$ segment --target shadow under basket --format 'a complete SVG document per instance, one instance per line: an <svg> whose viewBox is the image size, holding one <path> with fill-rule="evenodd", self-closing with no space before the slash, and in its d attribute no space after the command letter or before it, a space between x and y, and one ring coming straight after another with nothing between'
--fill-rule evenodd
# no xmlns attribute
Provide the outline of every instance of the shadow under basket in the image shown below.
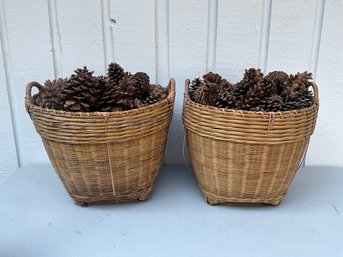
<svg viewBox="0 0 343 257"><path fill-rule="evenodd" d="M219 204L257 204L278 205L284 197L295 175L301 164L307 150L310 138L315 128L319 104L317 85L312 81L312 86L314 93L314 105L302 110L279 112L257 112L225 109L202 105L191 101L189 94L189 80L186 81L183 115L183 121L185 126L188 146L194 171L199 185L208 203L212 205Z"/></svg>
<svg viewBox="0 0 343 257"><path fill-rule="evenodd" d="M145 200L149 197L163 161L169 125L172 118L175 95L175 80L171 79L168 86L169 94L167 98L157 103L142 108L117 112L67 112L41 108L33 104L31 94L32 88L37 87L39 91L44 87L36 82L31 82L27 85L25 101L26 108L42 140L51 162L68 193L78 205L131 202Z"/></svg>

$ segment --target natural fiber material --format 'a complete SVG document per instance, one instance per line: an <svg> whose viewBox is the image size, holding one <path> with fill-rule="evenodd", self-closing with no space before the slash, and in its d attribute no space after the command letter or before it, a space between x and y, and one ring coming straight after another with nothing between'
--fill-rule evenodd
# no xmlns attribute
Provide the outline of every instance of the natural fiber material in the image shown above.
<svg viewBox="0 0 343 257"><path fill-rule="evenodd" d="M263 112L243 111L219 108L199 104L192 101L189 96L189 80L186 80L186 90L184 102L183 119L186 130L188 145L193 166L199 185L209 204L263 204L278 205L285 195L292 180L301 163L309 143L309 139L315 127L319 103L317 86L313 82L314 96L314 103L311 107L300 110L281 112Z"/></svg>
<svg viewBox="0 0 343 257"><path fill-rule="evenodd" d="M175 93L175 80L171 79L169 85L169 94L167 98L157 103L142 108L118 112L90 112L86 113L78 112L67 112L41 108L33 104L31 94L32 87L43 88L39 83L32 82L27 85L25 102L27 110L31 117L37 131L41 137L49 157L58 175L62 181L67 191L76 203L82 205L90 203L95 204L106 203L129 202L147 199L152 190L153 185L157 176L163 160L169 125L172 118Z"/></svg>

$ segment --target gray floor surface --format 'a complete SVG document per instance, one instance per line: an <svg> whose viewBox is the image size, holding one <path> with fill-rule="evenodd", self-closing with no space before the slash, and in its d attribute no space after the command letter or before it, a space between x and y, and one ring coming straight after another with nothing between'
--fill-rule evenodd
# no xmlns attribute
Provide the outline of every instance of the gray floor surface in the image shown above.
<svg viewBox="0 0 343 257"><path fill-rule="evenodd" d="M79 207L73 204L50 165L41 164L24 167L18 170L0 185L0 257L31 257L80 256L84 257L91 256L103 257L110 256L165 256L182 257L221 256L248 257L265 256L292 257L343 256L343 168L331 167L305 167L299 171L284 201L278 207L234 206L211 206L206 203L198 188L193 174L181 166L163 167L150 199L145 202L104 206Z"/></svg>

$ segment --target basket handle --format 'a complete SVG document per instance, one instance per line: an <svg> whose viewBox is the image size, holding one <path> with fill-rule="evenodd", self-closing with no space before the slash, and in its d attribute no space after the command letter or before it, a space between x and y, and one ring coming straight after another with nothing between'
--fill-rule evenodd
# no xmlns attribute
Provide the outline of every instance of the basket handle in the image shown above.
<svg viewBox="0 0 343 257"><path fill-rule="evenodd" d="M188 98L189 96L189 89L190 81L191 80L187 79L185 81L185 98Z"/></svg>
<svg viewBox="0 0 343 257"><path fill-rule="evenodd" d="M170 95L174 96L175 94L175 79L173 78L172 77L169 81L168 87L170 91L169 92Z"/></svg>
<svg viewBox="0 0 343 257"><path fill-rule="evenodd" d="M42 85L37 82L32 81L27 84L25 94L25 106L26 110L28 113L31 119L33 118L32 115L32 109L31 111L32 106L31 102L32 96L32 88L35 87L39 90L39 92L43 90L45 88Z"/></svg>
<svg viewBox="0 0 343 257"><path fill-rule="evenodd" d="M28 83L26 87L25 98L27 99L31 99L32 97L32 88L35 87L40 91L41 91L45 88L42 85L37 82L33 81L32 81Z"/></svg>
<svg viewBox="0 0 343 257"><path fill-rule="evenodd" d="M318 87L316 83L315 82L311 82L311 85L313 89L314 93L314 103L318 105L319 103L319 96Z"/></svg>

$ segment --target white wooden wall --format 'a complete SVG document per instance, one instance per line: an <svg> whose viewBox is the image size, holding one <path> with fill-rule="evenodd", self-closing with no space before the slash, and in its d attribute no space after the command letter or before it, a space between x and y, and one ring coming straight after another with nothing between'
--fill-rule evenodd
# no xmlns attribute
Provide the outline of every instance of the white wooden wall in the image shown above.
<svg viewBox="0 0 343 257"><path fill-rule="evenodd" d="M47 156L30 120L24 108L24 90L27 82L33 80L43 82L45 79L70 75L75 68L86 65L98 74L104 73L106 64L114 60L131 72L146 71L153 81L165 84L171 76L177 79L177 97L174 118L171 126L167 151L166 163L171 164L183 163L182 153L183 129L181 119L184 79L200 76L208 70L217 71L233 82L240 79L245 68L252 67L260 67L263 71L282 70L292 73L299 71L309 70L313 72L320 89L321 107L317 126L307 157L307 165L334 165L343 166L343 135L342 130L343 96L343 0L226 0L91 0L0 0L0 30L1 34L0 73L0 180L17 167L42 162L48 162Z"/></svg>

